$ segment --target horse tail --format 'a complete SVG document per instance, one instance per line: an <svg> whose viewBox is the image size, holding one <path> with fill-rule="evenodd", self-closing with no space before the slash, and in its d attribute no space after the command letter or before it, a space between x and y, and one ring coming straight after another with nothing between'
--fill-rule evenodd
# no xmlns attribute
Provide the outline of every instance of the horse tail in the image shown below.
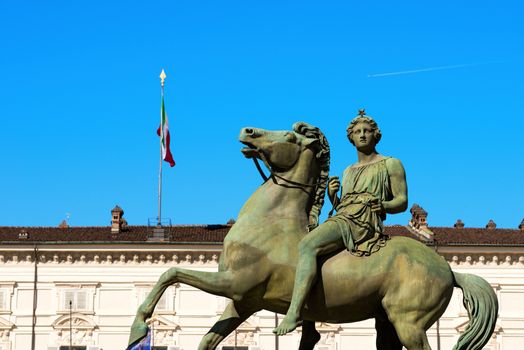
<svg viewBox="0 0 524 350"><path fill-rule="evenodd" d="M455 286L461 288L464 296L463 301L465 308L467 309L470 321L464 333L459 337L458 341L453 350L480 350L487 344L494 330L498 312L498 303L496 295L488 282L482 278L476 275L453 272L455 282Z"/></svg>

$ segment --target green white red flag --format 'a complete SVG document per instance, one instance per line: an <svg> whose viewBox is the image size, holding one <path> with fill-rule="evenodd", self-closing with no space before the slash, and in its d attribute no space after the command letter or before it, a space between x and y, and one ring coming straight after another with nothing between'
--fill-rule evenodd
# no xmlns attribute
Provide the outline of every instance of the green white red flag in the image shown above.
<svg viewBox="0 0 524 350"><path fill-rule="evenodd" d="M161 124L157 130L157 134L161 139L161 143L162 159L170 164L171 168L176 164L172 156L170 149L170 134L168 124L168 120L167 116L165 112L164 99L162 95L161 106Z"/></svg>

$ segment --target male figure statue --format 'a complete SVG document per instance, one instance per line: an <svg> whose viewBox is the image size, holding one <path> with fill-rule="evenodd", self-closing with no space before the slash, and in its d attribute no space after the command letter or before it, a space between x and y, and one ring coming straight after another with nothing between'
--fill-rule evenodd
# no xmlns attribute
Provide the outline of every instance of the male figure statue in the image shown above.
<svg viewBox="0 0 524 350"><path fill-rule="evenodd" d="M388 238L384 233L383 222L386 218L386 213L400 213L407 209L407 187L404 168L398 159L383 156L376 151L376 144L381 140L381 133L376 122L370 117L365 115L364 110L360 110L358 116L351 121L347 129L347 137L356 148L358 161L344 170L342 181L342 198L338 198L337 193L340 188L340 182L337 177L332 177L328 184L328 196L338 212L312 231L301 240L299 247L299 259L297 267L291 304L282 322L273 332L278 335L283 335L294 330L299 324L300 312L316 277L318 256L341 251L345 248L355 255L370 255L385 245Z"/></svg>

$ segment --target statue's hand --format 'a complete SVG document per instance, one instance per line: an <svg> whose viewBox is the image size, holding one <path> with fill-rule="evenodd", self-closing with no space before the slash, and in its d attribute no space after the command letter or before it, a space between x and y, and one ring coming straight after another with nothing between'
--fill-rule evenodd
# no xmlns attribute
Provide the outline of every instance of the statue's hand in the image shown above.
<svg viewBox="0 0 524 350"><path fill-rule="evenodd" d="M338 191L340 190L340 181L338 177L339 176L331 176L328 182L328 194L329 198L333 199Z"/></svg>
<svg viewBox="0 0 524 350"><path fill-rule="evenodd" d="M372 212L376 212L379 214L383 214L385 211L385 209L383 205L381 200L377 198L370 201L371 206L371 210Z"/></svg>

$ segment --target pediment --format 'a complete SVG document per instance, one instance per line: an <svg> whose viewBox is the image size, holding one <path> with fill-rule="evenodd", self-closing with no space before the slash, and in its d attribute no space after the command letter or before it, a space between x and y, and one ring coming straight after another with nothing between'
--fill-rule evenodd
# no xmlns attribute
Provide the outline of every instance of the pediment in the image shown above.
<svg viewBox="0 0 524 350"><path fill-rule="evenodd" d="M251 317L250 317L240 325L237 329L237 331L251 331L253 332L257 330L258 328L258 327L255 322L255 320Z"/></svg>
<svg viewBox="0 0 524 350"><path fill-rule="evenodd" d="M336 324L327 323L323 322L317 322L316 325L315 325L318 332L337 332L341 330L342 330L342 327L340 325Z"/></svg>
<svg viewBox="0 0 524 350"><path fill-rule="evenodd" d="M151 329L152 326L156 330L175 330L180 328L180 326L176 323L170 320L165 317L158 315L154 315L153 317L148 320L146 322Z"/></svg>
<svg viewBox="0 0 524 350"><path fill-rule="evenodd" d="M0 330L11 330L14 326L14 324L5 319L1 317L0 318Z"/></svg>
<svg viewBox="0 0 524 350"><path fill-rule="evenodd" d="M256 345L255 335L260 328L255 324L255 320L252 317L242 323L236 330L236 332L233 332L222 341L221 344L223 346L233 346L235 345L244 347L245 346L249 346Z"/></svg>
<svg viewBox="0 0 524 350"><path fill-rule="evenodd" d="M315 328L318 332L322 333L331 332L338 332L342 330L342 327L338 324L334 324L323 322L315 322ZM297 331L302 332L302 328L297 328Z"/></svg>
<svg viewBox="0 0 524 350"><path fill-rule="evenodd" d="M85 315L73 313L72 315L63 315L58 318L52 323L52 327L57 330L68 329L71 327L78 330L94 330L97 326L91 318Z"/></svg>

